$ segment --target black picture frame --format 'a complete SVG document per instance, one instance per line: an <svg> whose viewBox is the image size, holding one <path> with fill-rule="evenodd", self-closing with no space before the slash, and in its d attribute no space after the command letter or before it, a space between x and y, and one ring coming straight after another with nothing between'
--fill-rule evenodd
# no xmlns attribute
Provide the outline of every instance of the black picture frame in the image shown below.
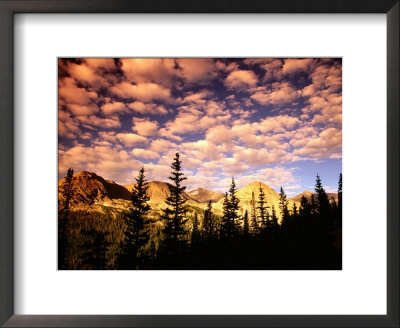
<svg viewBox="0 0 400 328"><path fill-rule="evenodd" d="M62 0L40 0L36 1L0 0L0 147L1 151L0 165L0 323L6 327L399 327L399 168L399 26L399 0L393 0L210 0L194 1L174 0L170 1L162 0L133 1L121 0L94 0L90 1ZM387 247L387 315L294 315L290 316L274 315L239 316L219 315L210 316L206 315L157 315L108 316L96 315L14 315L13 280L13 178L14 174L13 83L13 18L15 13L385 13L387 17Z"/></svg>

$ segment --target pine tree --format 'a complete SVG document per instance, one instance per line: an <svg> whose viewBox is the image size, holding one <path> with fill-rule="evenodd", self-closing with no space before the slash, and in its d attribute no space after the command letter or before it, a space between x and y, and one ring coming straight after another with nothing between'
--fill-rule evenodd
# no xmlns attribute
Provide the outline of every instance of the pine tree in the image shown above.
<svg viewBox="0 0 400 328"><path fill-rule="evenodd" d="M287 223L289 218L288 203L287 197L281 185L280 192L280 200L279 205L282 217L282 224L286 224Z"/></svg>
<svg viewBox="0 0 400 328"><path fill-rule="evenodd" d="M234 178L232 178L232 181L231 186L229 190L230 201L232 217L234 223L234 227L235 226L239 224L237 221L237 220L239 217L237 213L239 209L239 203L240 201L236 196L237 189L235 183Z"/></svg>
<svg viewBox="0 0 400 328"><path fill-rule="evenodd" d="M235 235L237 228L239 224L238 221L239 217L237 213L239 209L239 200L236 196L237 189L235 183L234 178L232 178L231 186L229 190L229 195L227 192L225 195L223 207L224 210L221 225L221 235L226 238L231 238Z"/></svg>
<svg viewBox="0 0 400 328"><path fill-rule="evenodd" d="M315 201L315 197L313 193L311 196L310 205L310 211L311 215L315 215L317 211L317 206Z"/></svg>
<svg viewBox="0 0 400 328"><path fill-rule="evenodd" d="M191 238L191 242L192 246L195 246L199 241L200 237L199 226L199 222L197 213L195 213L193 221L193 225Z"/></svg>
<svg viewBox="0 0 400 328"><path fill-rule="evenodd" d="M259 216L260 220L262 229L267 229L265 228L269 227L269 215L268 215L266 203L267 203L265 200L265 193L260 183L259 188L258 205L257 210L258 208Z"/></svg>
<svg viewBox="0 0 400 328"><path fill-rule="evenodd" d="M329 214L330 208L329 200L325 191L323 187L322 186L321 180L319 175L317 173L316 182L315 191L317 195L318 205L318 211L320 215L325 217Z"/></svg>
<svg viewBox="0 0 400 328"><path fill-rule="evenodd" d="M58 239L59 237L58 246L58 269L65 269L65 257L68 243L67 238L67 228L69 224L70 201L71 201L73 194L72 181L73 183L73 174L74 172L72 168L69 168L65 177L66 185L65 183L65 188L63 192L64 200L64 205L58 218Z"/></svg>
<svg viewBox="0 0 400 328"><path fill-rule="evenodd" d="M278 222L275 209L273 204L272 206L272 226L276 227L278 226Z"/></svg>
<svg viewBox="0 0 400 328"><path fill-rule="evenodd" d="M249 232L249 224L248 215L248 211L246 210L244 215L243 218L244 224L243 228L243 232L244 236L248 236Z"/></svg>
<svg viewBox="0 0 400 328"><path fill-rule="evenodd" d="M69 209L70 202L73 194L72 185L73 178L73 174L74 172L72 168L69 168L65 177L66 182L66 186L64 192L64 196L65 198L63 211L64 217L65 222L68 221Z"/></svg>
<svg viewBox="0 0 400 328"><path fill-rule="evenodd" d="M167 248L167 252L172 253L179 250L183 250L187 244L187 232L185 225L188 220L185 215L187 210L185 206L186 200L183 196L183 193L186 187L181 185L182 181L186 180L187 178L183 176L181 165L182 163L179 157L179 153L176 153L175 157L171 166L173 170L169 178L172 182L172 184L168 184L170 194L165 201L168 206L167 208L163 210L162 218L165 224L163 229L164 239L164 247Z"/></svg>
<svg viewBox="0 0 400 328"><path fill-rule="evenodd" d="M307 217L311 215L311 206L306 197L303 195L300 202L300 207L299 211L301 216L303 217ZM312 196L313 198L313 195Z"/></svg>
<svg viewBox="0 0 400 328"><path fill-rule="evenodd" d="M259 228L258 226L257 217L256 207L256 203L254 195L254 193L252 190L252 198L250 202L251 208L251 224L253 233L257 233Z"/></svg>
<svg viewBox="0 0 400 328"><path fill-rule="evenodd" d="M135 177L136 183L132 189L131 196L131 208L130 208L126 218L126 222L127 228L125 234L125 244L123 248L123 253L120 262L121 267L125 269L133 269L137 268L139 254L148 241L150 235L149 224L146 216L150 209L148 202L150 198L147 195L148 186L144 174L144 167L142 167L136 179Z"/></svg>
<svg viewBox="0 0 400 328"><path fill-rule="evenodd" d="M207 207L204 212L203 226L203 230L207 237L211 236L213 232L212 213L212 202L213 201L209 200Z"/></svg>
<svg viewBox="0 0 400 328"><path fill-rule="evenodd" d="M296 203L293 203L293 208L292 213L293 211L293 217L297 217L298 215L298 213Z"/></svg>

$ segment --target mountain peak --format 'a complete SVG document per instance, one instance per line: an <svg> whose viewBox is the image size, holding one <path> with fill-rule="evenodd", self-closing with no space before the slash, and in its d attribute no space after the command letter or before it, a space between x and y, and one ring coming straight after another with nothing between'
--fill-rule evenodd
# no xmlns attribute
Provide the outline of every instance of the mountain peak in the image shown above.
<svg viewBox="0 0 400 328"><path fill-rule="evenodd" d="M104 200L121 199L130 200L130 193L123 187L112 181L108 181L94 173L86 171L82 171L73 175L72 183L73 197L71 204L94 204ZM64 202L64 191L66 187L66 178L59 180L59 202Z"/></svg>
<svg viewBox="0 0 400 328"><path fill-rule="evenodd" d="M258 194L259 192L260 186L263 188L264 192L273 193L277 193L273 189L264 183L260 181L256 181L252 182L245 187L239 190L248 191L252 191Z"/></svg>
<svg viewBox="0 0 400 328"><path fill-rule="evenodd" d="M93 172L85 171L81 171L73 175L76 177L83 176L87 176L92 177L97 176L97 174Z"/></svg>
<svg viewBox="0 0 400 328"><path fill-rule="evenodd" d="M252 209L251 205L252 197L252 193L254 193L254 198L257 203L260 191L260 186L262 187L265 195L265 200L267 208L270 214L272 210L272 206L274 206L276 213L277 217L281 220L281 214L279 208L280 197L278 193L270 187L264 183L260 181L253 181L245 187L238 190L236 196L240 201L240 207L239 214L243 215L246 210L250 213ZM219 212L220 216L223 212L223 198L216 203L215 210ZM294 202L293 200L289 200L289 209L292 209ZM297 202L296 206L299 207L300 204Z"/></svg>
<svg viewBox="0 0 400 328"><path fill-rule="evenodd" d="M212 202L216 202L220 199L224 197L224 193L218 193L202 188L198 188L187 193L192 198L201 203L206 203L211 200Z"/></svg>

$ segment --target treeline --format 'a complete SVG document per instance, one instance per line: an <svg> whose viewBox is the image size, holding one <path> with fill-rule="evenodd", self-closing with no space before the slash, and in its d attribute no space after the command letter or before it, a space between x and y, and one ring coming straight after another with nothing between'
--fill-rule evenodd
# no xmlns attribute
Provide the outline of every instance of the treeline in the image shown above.
<svg viewBox="0 0 400 328"><path fill-rule="evenodd" d="M153 214L148 204L147 187L144 167L140 170L131 193L131 205L128 211L117 214L107 210L105 214L74 211L70 212L69 207L73 192L72 186L73 169L67 171L64 206L59 214L59 269L241 269L341 269L342 263L341 237L342 233L342 177L340 173L338 189L338 201L328 197L317 174L315 192L310 199L302 197L299 209L295 203L291 209L285 193L281 186L279 210L269 206L263 189L260 184L258 196L252 195L250 210L239 216L239 200L236 195L237 190L234 178L224 198L222 217L213 213L211 199L204 211L189 211L183 193L186 187L181 184L187 179L182 172L182 164L178 152L173 160L169 188L170 194L166 201L166 206L158 216ZM277 211L282 215L278 221Z"/></svg>

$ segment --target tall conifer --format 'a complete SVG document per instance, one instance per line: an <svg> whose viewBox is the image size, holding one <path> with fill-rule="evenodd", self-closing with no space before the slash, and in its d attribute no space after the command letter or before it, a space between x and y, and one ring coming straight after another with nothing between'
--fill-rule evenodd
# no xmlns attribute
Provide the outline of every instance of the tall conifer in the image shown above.
<svg viewBox="0 0 400 328"><path fill-rule="evenodd" d="M229 195L227 192L225 195L223 207L224 209L221 225L221 233L223 237L228 238L232 238L235 234L239 225L239 218L238 214L239 206L239 200L236 196L237 189L235 183L234 178L232 178L232 182L229 191Z"/></svg>
<svg viewBox="0 0 400 328"><path fill-rule="evenodd" d="M136 179L135 177L136 183L131 190L131 208L130 208L126 218L126 223L127 227L125 235L125 244L123 248L123 252L120 263L121 268L130 269L136 269L139 264L138 258L141 251L148 241L150 236L149 223L146 216L150 209L150 207L147 202L151 199L147 196L148 185L146 181L144 173L145 172L144 167L142 167Z"/></svg>
<svg viewBox="0 0 400 328"><path fill-rule="evenodd" d="M188 231L185 226L187 221L186 214L187 210L185 204L187 200L183 197L183 193L186 187L181 185L182 182L187 179L182 171L182 167L181 166L182 162L179 157L179 153L176 153L175 157L171 166L173 170L169 178L172 182L172 184L168 184L170 194L165 201L168 206L167 208L163 210L162 218L164 221L163 235L164 233L164 245L167 249L168 252L173 252L184 248L187 244Z"/></svg>
<svg viewBox="0 0 400 328"><path fill-rule="evenodd" d="M289 218L288 202L287 197L281 185L280 192L280 200L279 205L282 217L282 224L286 224Z"/></svg>
<svg viewBox="0 0 400 328"><path fill-rule="evenodd" d="M248 236L249 232L249 224L248 215L248 211L246 210L244 215L243 218L244 223L243 228L243 234L246 236Z"/></svg>
<svg viewBox="0 0 400 328"><path fill-rule="evenodd" d="M252 190L252 197L250 202L251 210L251 226L253 233L257 233L259 228L257 220L256 203L254 195L254 193Z"/></svg>
<svg viewBox="0 0 400 328"><path fill-rule="evenodd" d="M212 213L212 202L213 201L209 200L207 207L204 212L204 216L202 228L207 238L208 237L212 234L213 230Z"/></svg>
<svg viewBox="0 0 400 328"><path fill-rule="evenodd" d="M260 183L259 188L258 205L257 207L259 214L258 218L259 217L261 225L262 228L265 229L268 227L269 227L269 216L267 210L267 208L265 198L265 193Z"/></svg>
<svg viewBox="0 0 400 328"><path fill-rule="evenodd" d="M316 182L315 191L317 195L318 205L318 211L320 215L326 217L329 213L330 209L330 205L328 197L323 187L322 188L322 183L319 175L317 173Z"/></svg>

